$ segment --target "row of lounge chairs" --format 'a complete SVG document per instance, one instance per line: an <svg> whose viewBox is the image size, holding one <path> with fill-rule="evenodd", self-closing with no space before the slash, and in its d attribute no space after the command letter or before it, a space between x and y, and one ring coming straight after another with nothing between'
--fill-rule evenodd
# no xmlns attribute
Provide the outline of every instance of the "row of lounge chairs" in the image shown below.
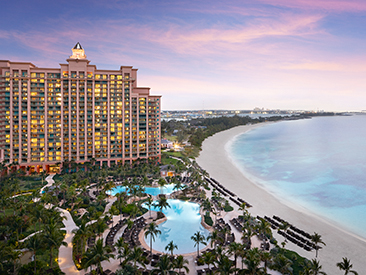
<svg viewBox="0 0 366 275"><path fill-rule="evenodd" d="M311 242L311 235L293 226L286 221L274 215L272 219L264 215L264 219L268 221L273 229L279 229L281 225L282 224L286 223L290 225L289 229L286 232L279 230L278 233L293 243L306 250L307 251L311 251L312 249L316 249L316 245ZM302 236L306 235L307 239ZM294 232L294 228L296 229L296 233ZM299 232L301 232L301 235L298 235Z"/></svg>
<svg viewBox="0 0 366 275"><path fill-rule="evenodd" d="M243 224L242 224L238 218L234 218L230 220L231 223L238 231L242 232L244 228Z"/></svg>
<svg viewBox="0 0 366 275"><path fill-rule="evenodd" d="M219 182L212 178L209 179L215 183L215 184L221 188L231 196L235 197L236 195L225 187L219 183Z"/></svg>
<svg viewBox="0 0 366 275"><path fill-rule="evenodd" d="M221 206L221 202L220 204L217 199L213 197L212 199L211 197L211 200L214 204L217 210L222 211L223 209L222 204Z"/></svg>
<svg viewBox="0 0 366 275"><path fill-rule="evenodd" d="M229 224L225 223L225 221L221 218L219 219L218 219L216 223L213 227L213 228L219 232L219 236L225 241L223 242L218 242L218 244L224 245L228 245L233 242L235 241L235 237L234 233L230 233L231 232L231 228ZM226 239L225 237L225 234L223 233L224 229L225 227L229 233L226 235Z"/></svg>
<svg viewBox="0 0 366 275"><path fill-rule="evenodd" d="M106 244L112 247L113 251L115 249L113 243L114 245L114 238L117 233L122 227L125 224L126 220L124 219L125 220L120 220L116 225L111 228L107 236L106 240Z"/></svg>
<svg viewBox="0 0 366 275"><path fill-rule="evenodd" d="M130 230L127 227L123 233L123 237L126 242L128 242L130 247L138 246L141 245L141 244L138 237L140 232L147 224L145 221L145 218L142 216L135 220L133 225Z"/></svg>
<svg viewBox="0 0 366 275"><path fill-rule="evenodd" d="M243 198L238 197L235 200L236 195L232 192L219 183L219 182L212 178L205 178L206 182L210 183L214 188L216 188L219 192L225 196L231 196L230 199L232 201L239 206L241 206L242 203L244 203L249 207L253 207L249 203L242 199Z"/></svg>
<svg viewBox="0 0 366 275"><path fill-rule="evenodd" d="M297 233L302 235L307 238L311 240L311 235L308 233L300 229L299 229L288 222L284 220L279 217L274 215L273 218L274 219L281 222L282 223L286 223L290 225L290 229L291 229Z"/></svg>

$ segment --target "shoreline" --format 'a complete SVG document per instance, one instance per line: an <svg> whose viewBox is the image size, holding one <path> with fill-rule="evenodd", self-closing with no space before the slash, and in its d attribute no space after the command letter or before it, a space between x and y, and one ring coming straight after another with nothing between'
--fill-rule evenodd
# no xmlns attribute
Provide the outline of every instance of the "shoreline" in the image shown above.
<svg viewBox="0 0 366 275"><path fill-rule="evenodd" d="M292 202L288 202L264 187L245 176L243 172L234 164L234 160L229 156L226 149L237 136L259 127L262 127L272 122L249 125L239 126L216 134L206 139L203 143L201 152L199 156L196 160L199 165L204 169L214 178L230 190L253 205L249 210L252 215L269 216L276 215L288 221L292 224L312 234L316 232L322 236L322 240L327 244L319 252L318 259L323 267L324 271L330 274L335 274L339 273L336 263L341 261L343 256L350 259L354 269L360 272L366 268L366 263L361 259L363 254L366 250L366 242L363 238L336 225L330 221L303 207ZM315 258L315 251L308 252L288 242L286 248L296 251L300 255L309 259ZM275 232L274 233L275 238L280 242L284 239Z"/></svg>

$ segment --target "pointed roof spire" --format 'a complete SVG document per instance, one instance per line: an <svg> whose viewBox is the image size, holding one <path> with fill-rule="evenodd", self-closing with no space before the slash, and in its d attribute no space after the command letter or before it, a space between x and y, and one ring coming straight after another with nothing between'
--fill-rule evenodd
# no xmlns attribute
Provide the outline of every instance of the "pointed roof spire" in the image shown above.
<svg viewBox="0 0 366 275"><path fill-rule="evenodd" d="M78 41L77 43L72 49L73 54L70 57L70 58L75 59L85 59L86 57L85 52L80 43Z"/></svg>
<svg viewBox="0 0 366 275"><path fill-rule="evenodd" d="M83 49L80 43L78 41L77 43L74 47L73 49L77 49L82 50Z"/></svg>

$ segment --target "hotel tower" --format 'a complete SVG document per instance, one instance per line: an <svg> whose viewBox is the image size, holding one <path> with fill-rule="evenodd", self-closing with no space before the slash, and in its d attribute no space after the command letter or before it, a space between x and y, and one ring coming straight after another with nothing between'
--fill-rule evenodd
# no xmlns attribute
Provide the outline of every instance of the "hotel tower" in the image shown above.
<svg viewBox="0 0 366 275"><path fill-rule="evenodd" d="M0 60L0 162L17 165L24 169L38 172L42 171L59 172L60 164L71 162L82 163L92 160L101 165L107 165L140 159L160 159L160 124L161 96L150 95L150 88L137 87L137 69L127 66L121 66L119 70L100 70L87 59L83 48L78 42L72 50L72 55L58 68L40 68L28 62L13 62L5 60Z"/></svg>

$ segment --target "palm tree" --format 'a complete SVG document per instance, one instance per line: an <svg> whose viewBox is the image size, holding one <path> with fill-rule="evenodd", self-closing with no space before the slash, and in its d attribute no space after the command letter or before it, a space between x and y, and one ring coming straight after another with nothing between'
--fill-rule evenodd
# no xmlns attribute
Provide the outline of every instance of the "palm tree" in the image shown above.
<svg viewBox="0 0 366 275"><path fill-rule="evenodd" d="M178 246L176 244L175 245L173 241L170 241L165 248L166 251L170 251L171 252L171 256L173 256L173 253L174 249L178 249Z"/></svg>
<svg viewBox="0 0 366 275"><path fill-rule="evenodd" d="M261 262L260 259L260 252L258 248L257 247L247 251L246 256L245 260L244 258L244 264L245 262L246 266L245 274L255 275L256 274L260 274L262 270L259 266Z"/></svg>
<svg viewBox="0 0 366 275"><path fill-rule="evenodd" d="M352 273L356 275L358 275L359 274L355 271L350 269L353 267L353 266L350 261L350 260L346 258L342 258L342 262L337 263L336 265L340 270L344 270L345 271L345 275L349 274L347 273Z"/></svg>
<svg viewBox="0 0 366 275"><path fill-rule="evenodd" d="M136 270L136 264L138 263L145 267L145 265L144 263L146 259L143 255L144 252L141 247L138 247L134 246L129 255L128 259L133 261L133 265Z"/></svg>
<svg viewBox="0 0 366 275"><path fill-rule="evenodd" d="M266 241L266 237L269 235L270 237L272 232L271 229L270 224L265 220L264 219L260 219L260 223L256 226L256 228L261 236L262 237L262 241L263 245L264 245Z"/></svg>
<svg viewBox="0 0 366 275"><path fill-rule="evenodd" d="M150 254L152 254L152 242L155 241L155 237L160 234L161 234L161 231L159 230L157 225L153 222L146 226L145 237L151 236L150 237Z"/></svg>
<svg viewBox="0 0 366 275"><path fill-rule="evenodd" d="M60 226L57 222L55 217L51 217L48 222L44 227L42 234L44 241L49 247L50 257L50 266L51 270L53 268L53 264L55 260L53 256L53 252L54 248L58 247L61 245L67 246L67 243L63 241L64 239L64 235L63 231L60 230Z"/></svg>
<svg viewBox="0 0 366 275"><path fill-rule="evenodd" d="M108 227L107 225L103 219L98 219L95 226L97 227L95 227L98 237L101 238L101 236Z"/></svg>
<svg viewBox="0 0 366 275"><path fill-rule="evenodd" d="M315 247L316 253L316 259L317 257L319 248L320 250L321 248L321 247L317 245L320 244L326 245L322 240L320 235L315 232L314 231L314 235L311 236L311 239Z"/></svg>
<svg viewBox="0 0 366 275"><path fill-rule="evenodd" d="M263 267L265 275L266 273L267 275L267 270L268 266L271 262L272 258L272 254L268 252L264 251L261 251L260 256L261 261L264 263L264 267Z"/></svg>
<svg viewBox="0 0 366 275"><path fill-rule="evenodd" d="M115 245L117 249L118 255L119 253L118 257L120 260L120 266L122 263L122 255L124 254L122 254L124 250L125 250L127 245L124 241L123 237L120 237L115 244Z"/></svg>
<svg viewBox="0 0 366 275"><path fill-rule="evenodd" d="M34 261L34 274L37 274L36 263L37 263L36 254L37 250L41 249L43 245L42 241L39 235L40 234L36 234L34 235L26 241L26 247L31 251L33 251Z"/></svg>
<svg viewBox="0 0 366 275"><path fill-rule="evenodd" d="M151 216L151 209L153 205L154 207L154 203L151 197L149 196L145 203L149 210L150 218Z"/></svg>
<svg viewBox="0 0 366 275"><path fill-rule="evenodd" d="M232 261L226 255L222 255L224 256L218 258L217 261L217 265L218 269L217 270L218 274L223 275L227 275L232 274L232 273L237 271L237 268L233 266Z"/></svg>
<svg viewBox="0 0 366 275"><path fill-rule="evenodd" d="M210 269L210 266L211 264L214 265L216 259L216 255L212 252L207 252L207 251L203 253L202 256L204 263L208 265L208 269ZM212 275L212 270L211 273Z"/></svg>
<svg viewBox="0 0 366 275"><path fill-rule="evenodd" d="M165 179L161 177L160 179L159 177L158 184L160 186L161 190L161 194L165 193L164 192L163 189L164 187L167 183Z"/></svg>
<svg viewBox="0 0 366 275"><path fill-rule="evenodd" d="M200 231L197 231L192 237L191 235L191 240L193 240L195 242L194 247L198 246L197 247L197 256L199 256L199 245L200 243L204 245L208 245L207 244L205 241L206 239L204 235L202 235Z"/></svg>
<svg viewBox="0 0 366 275"><path fill-rule="evenodd" d="M237 258L240 253L240 251L244 249L243 245L239 243L233 242L229 244L229 253L235 254L234 255L235 268L237 265Z"/></svg>
<svg viewBox="0 0 366 275"><path fill-rule="evenodd" d="M102 273L103 275L103 268L101 264L101 262L106 260L109 261L110 259L116 257L112 253L111 254L112 250L109 246L103 246L103 239L98 239L93 247L87 250L84 255L82 260L84 269L85 268L86 270L89 266L91 269L93 265L96 265L97 269L101 275Z"/></svg>
<svg viewBox="0 0 366 275"><path fill-rule="evenodd" d="M19 266L20 257L22 254L22 252L18 249L17 248L12 246L7 246L9 247L6 247L5 255L7 259L11 261L13 264L13 274L16 275L17 273L17 269Z"/></svg>
<svg viewBox="0 0 366 275"><path fill-rule="evenodd" d="M213 243L214 245L215 250L216 248L217 243L222 242L223 242L223 240L220 236L219 232L216 230L215 230L210 233L210 234L207 238L207 240L211 240L211 248Z"/></svg>
<svg viewBox="0 0 366 275"><path fill-rule="evenodd" d="M173 263L168 256L169 255L163 255L160 259L157 265L157 268L153 269L151 273L152 274L166 275L169 274L179 274L175 271L174 270L174 265Z"/></svg>
<svg viewBox="0 0 366 275"><path fill-rule="evenodd" d="M182 268L187 272L185 273L189 273L189 269L187 265L189 264L189 261L182 256L183 255L179 255L175 258L174 263L174 267L178 269L178 272L179 274Z"/></svg>
<svg viewBox="0 0 366 275"><path fill-rule="evenodd" d="M278 271L282 274L284 275L288 275L292 274L292 267L291 269L292 262L282 254L278 254L274 259L272 267L273 269Z"/></svg>
<svg viewBox="0 0 366 275"><path fill-rule="evenodd" d="M161 213L163 209L170 208L170 206L168 202L167 201L166 197L162 196L158 199L158 201L155 205L155 207L159 208L159 210Z"/></svg>
<svg viewBox="0 0 366 275"><path fill-rule="evenodd" d="M91 228L90 226L87 226L87 224L86 220L82 220L81 224L80 224L79 228L74 229L72 232L73 233L78 237L80 241L79 245L80 251L79 249L80 256L83 252L84 254L85 242L86 244L86 239L90 237L92 233Z"/></svg>
<svg viewBox="0 0 366 275"><path fill-rule="evenodd" d="M287 231L290 226L290 224L286 222L283 222L281 225L280 223L279 230L283 230L285 234L284 233L285 238L285 242L287 242Z"/></svg>
<svg viewBox="0 0 366 275"><path fill-rule="evenodd" d="M321 272L322 267L319 262L319 261L315 260L317 259L312 259L309 265L310 274L314 275L318 275L323 274L321 275L326 275L326 273L322 271Z"/></svg>

